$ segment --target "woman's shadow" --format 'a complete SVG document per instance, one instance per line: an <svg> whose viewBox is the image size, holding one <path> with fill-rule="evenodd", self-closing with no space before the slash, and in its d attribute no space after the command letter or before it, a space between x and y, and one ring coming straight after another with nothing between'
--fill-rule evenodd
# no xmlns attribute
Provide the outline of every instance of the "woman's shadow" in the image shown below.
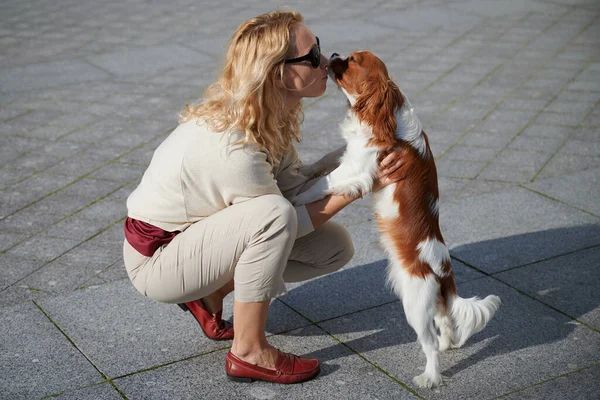
<svg viewBox="0 0 600 400"><path fill-rule="evenodd" d="M463 348L487 341L481 349L442 372L446 376L451 376L489 357L564 340L576 329L577 325L569 317L576 319L599 307L600 294L596 289L600 283L600 275L597 266L600 261L600 248L591 246L574 254L554 255L548 249L563 249L566 241L584 237L588 243L600 244L600 225L587 225L578 227L554 229L523 234L460 246L450 252L458 258L464 254L496 257L502 260L502 253L510 249L531 249L532 254L523 254L523 259L536 256L535 249L545 249L543 256L536 259L550 259L489 277L485 275L461 270L468 267L457 268L457 292L462 297L499 295L503 302L495 317L486 328L469 339ZM386 285L386 259L342 270L337 273L309 281L291 290L281 301L309 318L321 328L361 354L413 342L418 346L416 334L406 321L401 303ZM334 351L335 345L306 354L324 361L333 360L344 355L339 351ZM311 335L310 331L304 330L292 331L287 335ZM512 252L506 257L513 262L515 258ZM531 296L546 303L532 300ZM573 278L586 275L585 279Z"/></svg>

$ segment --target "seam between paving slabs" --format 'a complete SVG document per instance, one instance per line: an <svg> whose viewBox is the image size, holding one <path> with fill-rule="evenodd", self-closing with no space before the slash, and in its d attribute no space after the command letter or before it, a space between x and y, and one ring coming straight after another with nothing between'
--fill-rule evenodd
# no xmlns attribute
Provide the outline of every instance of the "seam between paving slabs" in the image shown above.
<svg viewBox="0 0 600 400"><path fill-rule="evenodd" d="M354 349L331 333L310 319L290 305L283 301L278 299L282 303L300 316L308 321L311 325L316 327L324 332L340 344L345 347L352 352L368 363L376 369L385 375L391 380L395 382L414 395L421 399L424 399L420 395L406 384L393 376L378 365L367 358Z"/></svg>
<svg viewBox="0 0 600 400"><path fill-rule="evenodd" d="M596 329L595 327L591 326L586 323L567 313L562 311L557 308L518 288L502 280L494 275L486 274L491 278L509 287L523 295L542 304L555 311L592 330L600 334L600 330ZM469 264L467 262L453 256L457 260L468 266L477 269Z"/></svg>
<svg viewBox="0 0 600 400"><path fill-rule="evenodd" d="M575 209L579 211L583 212L595 217L600 218L600 216L595 214L591 212L573 205L553 197L538 191L534 189L529 188L520 184L521 185L517 185L522 188L532 192L548 199L559 203Z"/></svg>
<svg viewBox="0 0 600 400"><path fill-rule="evenodd" d="M53 398L58 397L64 394L96 386L104 385L102 384L108 383L104 381L101 382L99 382L75 388L52 394L44 396L40 400L50 399Z"/></svg>
<svg viewBox="0 0 600 400"><path fill-rule="evenodd" d="M491 400L497 399L516 393L529 389L557 379L563 377L582 372L583 371L600 365L600 363L596 363L591 365L563 374L547 379L525 387L521 388L515 390L490 399Z"/></svg>
<svg viewBox="0 0 600 400"><path fill-rule="evenodd" d="M42 308L37 302L33 301L34 304L48 319L62 334L75 349L80 353L105 380L105 382L109 383L124 399L128 399L126 395L113 383L111 379L106 376L92 361L74 342L60 327Z"/></svg>

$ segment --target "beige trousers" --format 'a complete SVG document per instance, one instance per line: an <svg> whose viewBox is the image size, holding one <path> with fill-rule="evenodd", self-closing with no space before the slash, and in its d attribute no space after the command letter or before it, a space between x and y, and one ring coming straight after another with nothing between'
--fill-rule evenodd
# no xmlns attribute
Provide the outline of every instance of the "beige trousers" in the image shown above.
<svg viewBox="0 0 600 400"><path fill-rule="evenodd" d="M339 224L329 221L315 231L296 240L297 220L296 211L289 201L278 195L265 195L226 208L194 224L178 235L167 245L160 248L150 257L143 256L124 241L124 262L128 275L136 289L144 295L157 301L169 303L181 303L203 298L223 286L233 278L235 290L234 295L236 300L242 302L260 302L286 294L285 282L302 281L338 270L352 258L354 250L349 233Z"/></svg>

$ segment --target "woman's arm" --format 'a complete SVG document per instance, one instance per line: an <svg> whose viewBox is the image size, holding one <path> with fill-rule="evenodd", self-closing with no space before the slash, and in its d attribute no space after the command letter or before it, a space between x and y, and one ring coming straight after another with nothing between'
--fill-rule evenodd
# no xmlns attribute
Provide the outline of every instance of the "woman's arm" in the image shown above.
<svg viewBox="0 0 600 400"><path fill-rule="evenodd" d="M315 230L326 222L342 209L349 204L360 197L359 196L353 197L341 195L329 195L322 199L305 205Z"/></svg>

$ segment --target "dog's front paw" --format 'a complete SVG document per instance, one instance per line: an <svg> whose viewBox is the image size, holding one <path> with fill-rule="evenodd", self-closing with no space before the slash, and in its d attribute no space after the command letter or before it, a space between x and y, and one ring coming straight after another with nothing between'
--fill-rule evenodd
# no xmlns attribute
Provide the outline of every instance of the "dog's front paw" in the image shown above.
<svg viewBox="0 0 600 400"><path fill-rule="evenodd" d="M422 374L413 378L413 382L420 388L430 388L438 386L443 384L443 379L441 374L437 374L433 375L426 372Z"/></svg>

